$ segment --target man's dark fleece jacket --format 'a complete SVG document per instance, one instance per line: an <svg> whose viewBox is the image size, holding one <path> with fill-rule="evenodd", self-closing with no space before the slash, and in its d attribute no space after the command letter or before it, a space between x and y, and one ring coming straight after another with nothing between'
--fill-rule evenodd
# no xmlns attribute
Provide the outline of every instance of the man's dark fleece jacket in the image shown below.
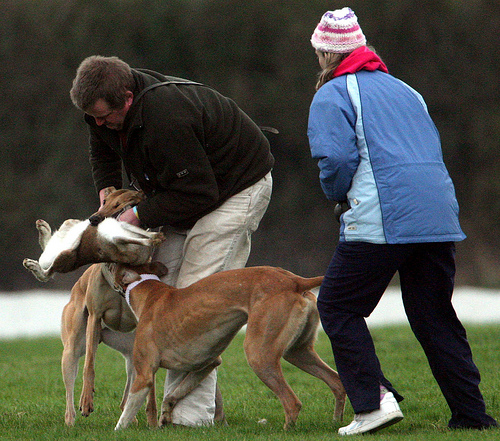
<svg viewBox="0 0 500 441"><path fill-rule="evenodd" d="M223 96L209 87L143 69L132 69L135 81L134 97L151 84L166 81L173 82L149 90L133 103L126 116L123 133L96 124L95 119L86 114L85 119L90 127L90 159L97 192L108 186L122 188L122 162L130 179L135 180L148 197L136 207L142 227L151 228L166 225L182 228L190 228L202 217L220 206L229 198L260 180L272 169L274 162L267 139L255 123L230 99Z"/></svg>

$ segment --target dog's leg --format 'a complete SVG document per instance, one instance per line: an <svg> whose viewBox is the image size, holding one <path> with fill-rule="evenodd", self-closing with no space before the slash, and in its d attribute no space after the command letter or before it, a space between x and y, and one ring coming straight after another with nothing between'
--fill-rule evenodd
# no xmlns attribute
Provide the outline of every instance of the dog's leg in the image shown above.
<svg viewBox="0 0 500 441"><path fill-rule="evenodd" d="M104 329L102 332L102 339L103 343L121 353L125 359L127 378L126 386L124 390L120 407L122 411L124 410L131 386L135 378L135 371L133 365L132 358L133 346L135 337L135 333L126 333L118 332L108 329ZM148 423L150 427L157 427L158 423L156 399L155 386L155 382L153 382L147 400L146 412Z"/></svg>
<svg viewBox="0 0 500 441"><path fill-rule="evenodd" d="M117 424L114 430L119 430L124 429L129 426L136 416L140 408L153 387L155 380L155 372L158 366L154 366L145 361L143 366L136 367L136 377L132 386L123 411Z"/></svg>
<svg viewBox="0 0 500 441"><path fill-rule="evenodd" d="M319 324L319 315L315 303L315 298L310 293L311 304L305 325L301 333L283 355L284 359L304 371L322 380L329 386L335 397L334 419L340 421L343 419L346 397L346 393L339 376L338 373L325 363L319 356L314 349L314 345Z"/></svg>
<svg viewBox="0 0 500 441"><path fill-rule="evenodd" d="M61 364L63 379L66 391L66 399L65 422L69 427L74 425L76 413L74 403L74 388L78 370L78 363L79 357L75 356L73 348L66 344L64 347Z"/></svg>
<svg viewBox="0 0 500 441"><path fill-rule="evenodd" d="M127 377L125 388L122 397L120 408L123 411L130 388L134 380L135 376L132 360L132 355L135 333L123 333L114 331L106 328L102 330L101 334L103 343L113 349L121 353L125 360L125 362Z"/></svg>
<svg viewBox="0 0 500 441"><path fill-rule="evenodd" d="M122 396L122 400L120 404L120 409L123 411L124 410L128 395L129 395L131 386L135 378L135 371L133 366L132 353L122 353L125 360L125 365L127 377L126 384Z"/></svg>
<svg viewBox="0 0 500 441"><path fill-rule="evenodd" d="M156 396L155 380L154 377L147 396L146 409L146 413L148 425L153 428L158 426L158 413L157 409ZM125 408L130 391L131 386L135 378L135 371L133 366L132 357L123 355L126 361L127 383L124 392L120 406L123 412ZM138 420L134 417L132 420L134 423Z"/></svg>
<svg viewBox="0 0 500 441"><path fill-rule="evenodd" d="M88 416L94 411L93 402L95 378L95 357L101 336L101 318L90 312L87 322L86 343L86 354L83 372L83 385L80 400L80 411L83 416Z"/></svg>
<svg viewBox="0 0 500 441"><path fill-rule="evenodd" d="M157 427L158 425L157 407L156 402L155 376L153 376L153 380L149 392L147 399L146 410L147 419L149 427Z"/></svg>
<svg viewBox="0 0 500 441"><path fill-rule="evenodd" d="M251 308L245 336L244 347L248 363L257 375L275 394L280 400L284 410L285 416L284 430L294 427L302 406L300 401L286 381L283 375L281 365L281 358L286 350L291 344L297 334L297 330L303 326L304 319L302 319L304 306L302 299L286 294L274 296L270 307L270 302L256 302ZM272 327L267 325L272 322Z"/></svg>
<svg viewBox="0 0 500 441"><path fill-rule="evenodd" d="M346 393L340 379L338 373L328 366L318 355L311 346L302 346L304 347L294 348L286 353L283 358L287 361L306 372L320 379L326 383L334 394L335 398L334 420L340 421L343 419L346 397Z"/></svg>
<svg viewBox="0 0 500 441"><path fill-rule="evenodd" d="M215 410L214 421L223 425L227 425L227 423L223 406L223 399L218 382L217 381L216 385Z"/></svg>
<svg viewBox="0 0 500 441"><path fill-rule="evenodd" d="M66 402L65 423L69 426L73 426L75 421L74 391L75 381L77 376L79 359L85 354L85 336L86 316L83 310L77 304L76 306L73 297L63 310L61 331L61 337L63 344L63 351L61 363L62 374L66 392Z"/></svg>
<svg viewBox="0 0 500 441"><path fill-rule="evenodd" d="M131 392L128 397L125 407L115 428L115 430L119 430L127 428L136 416L140 408L144 402L150 390L150 387L145 387L135 392Z"/></svg>
<svg viewBox="0 0 500 441"><path fill-rule="evenodd" d="M221 359L219 356L213 363L198 371L188 373L176 388L169 393L164 399L162 404L159 425L162 426L172 423L172 413L175 406L178 402L196 388L200 383L203 380L221 363Z"/></svg>
<svg viewBox="0 0 500 441"><path fill-rule="evenodd" d="M45 248L51 237L52 233L50 225L45 221L41 219L40 219L36 221L36 227L39 233L39 243L42 250L45 250Z"/></svg>
<svg viewBox="0 0 500 441"><path fill-rule="evenodd" d="M271 389L280 400L285 413L285 419L284 430L288 430L294 427L301 409L302 405L300 401L286 381L283 375L280 362L281 354L277 356L270 346L263 347L260 343L256 343L251 341L245 340L245 350L248 362L250 366L263 383Z"/></svg>

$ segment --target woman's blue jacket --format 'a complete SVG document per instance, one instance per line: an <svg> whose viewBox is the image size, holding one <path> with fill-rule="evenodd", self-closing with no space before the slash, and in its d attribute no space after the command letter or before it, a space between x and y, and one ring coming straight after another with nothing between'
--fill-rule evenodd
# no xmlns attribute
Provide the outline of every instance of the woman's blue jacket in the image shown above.
<svg viewBox="0 0 500 441"><path fill-rule="evenodd" d="M348 201L351 208L341 216L340 240L392 244L459 241L465 238L458 220L459 209L453 184L443 161L439 134L427 111L427 107L420 94L404 83L391 75L380 71L363 71L352 74L343 75L330 80L317 91L310 107L308 134L313 158L319 159L321 185L328 199L337 202Z"/></svg>

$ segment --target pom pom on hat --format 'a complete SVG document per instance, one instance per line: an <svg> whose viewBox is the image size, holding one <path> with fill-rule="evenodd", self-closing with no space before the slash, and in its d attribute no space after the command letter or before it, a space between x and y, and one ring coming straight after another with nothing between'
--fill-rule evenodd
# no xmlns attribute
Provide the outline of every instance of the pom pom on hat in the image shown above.
<svg viewBox="0 0 500 441"><path fill-rule="evenodd" d="M334 11L328 11L323 15L312 36L311 41L313 47L317 50L322 52L343 53L348 53L366 44L366 39L359 25L355 14L349 7L345 7Z"/></svg>

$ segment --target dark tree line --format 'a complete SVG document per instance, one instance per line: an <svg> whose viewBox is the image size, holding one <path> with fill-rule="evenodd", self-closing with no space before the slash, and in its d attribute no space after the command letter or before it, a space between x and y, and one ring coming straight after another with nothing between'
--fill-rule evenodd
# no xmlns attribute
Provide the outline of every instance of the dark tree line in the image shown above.
<svg viewBox="0 0 500 441"><path fill-rule="evenodd" d="M347 5L341 1L295 0L280 2L265 0L43 0L3 0L0 18L0 181L0 238L2 274L0 290L15 290L39 287L68 289L76 279L78 272L59 277L42 286L22 266L23 257L39 257L35 220L41 217L57 228L66 218L85 218L97 209L97 199L90 176L86 128L80 113L72 105L68 94L77 65L89 54L116 55L135 67L145 67L209 84L236 101L258 124L276 127L281 133L269 137L276 160L274 198L256 236L250 263L281 266L306 276L323 273L337 240L338 226L333 218L333 208L319 188L317 166L310 157L306 131L309 104L313 96L318 65L309 38L324 11ZM363 30L393 73L423 94L441 135L445 160L454 180L461 208L461 220L468 239L458 245L458 282L491 286L500 284L499 257L500 179L500 53L497 48L500 23L500 3L496 0L353 0L348 3L357 13Z"/></svg>

